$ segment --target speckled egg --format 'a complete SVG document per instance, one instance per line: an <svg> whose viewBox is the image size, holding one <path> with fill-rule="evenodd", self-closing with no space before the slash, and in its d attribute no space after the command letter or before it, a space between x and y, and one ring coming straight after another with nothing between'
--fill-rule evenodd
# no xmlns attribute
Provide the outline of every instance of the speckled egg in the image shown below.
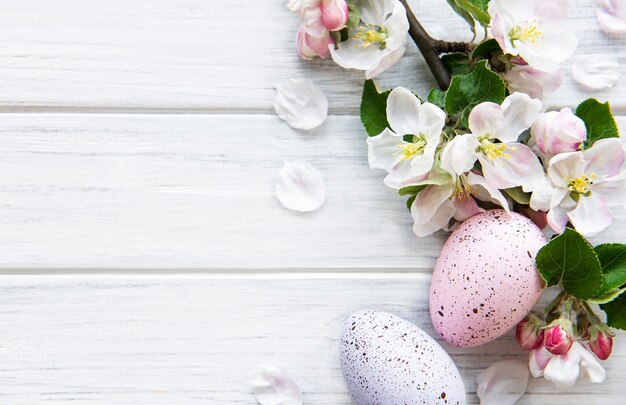
<svg viewBox="0 0 626 405"><path fill-rule="evenodd" d="M465 392L462 379L456 367L448 355L438 343L415 325L401 318L385 312L363 311L352 315L345 324L341 340L341 366L349 390L355 403L359 405L442 404L465 404Z"/></svg>
<svg viewBox="0 0 626 405"><path fill-rule="evenodd" d="M544 284L535 266L535 257L540 248L547 243L541 230L532 221L521 215L500 210L491 210L468 219L453 232L443 247L433 273L430 291L430 313L434 327L444 340L457 347L472 347L486 343L506 333L527 315L540 297L544 288Z"/></svg>

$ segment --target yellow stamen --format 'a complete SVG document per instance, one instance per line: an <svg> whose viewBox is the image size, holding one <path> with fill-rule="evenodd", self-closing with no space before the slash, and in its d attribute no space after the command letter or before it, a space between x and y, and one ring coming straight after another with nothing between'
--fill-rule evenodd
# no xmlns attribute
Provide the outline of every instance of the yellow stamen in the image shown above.
<svg viewBox="0 0 626 405"><path fill-rule="evenodd" d="M413 143L407 143L398 145L399 150L401 151L397 152L402 154L402 159L409 160L415 157L415 156L423 154L424 150L427 145L427 141L425 135L421 134L414 137L415 139Z"/></svg>
<svg viewBox="0 0 626 405"><path fill-rule="evenodd" d="M388 30L384 27L368 24L360 27L359 32L354 35L354 38L362 41L362 45L357 46L359 47L366 48L374 44L378 44L379 48L382 50L386 48L386 40L388 37Z"/></svg>
<svg viewBox="0 0 626 405"><path fill-rule="evenodd" d="M483 153L492 160L496 160L501 157L510 158L510 154L506 153L507 148L514 151L516 147L507 147L507 145L503 143L493 143L489 138L489 134L479 138L480 146L479 144L478 151Z"/></svg>
<svg viewBox="0 0 626 405"><path fill-rule="evenodd" d="M467 199L475 190L475 187L469 184L467 176L463 174L457 177L454 188L452 196L452 200L456 200L463 201Z"/></svg>
<svg viewBox="0 0 626 405"><path fill-rule="evenodd" d="M531 43L537 45L545 38L540 30L537 21L528 21L522 26L516 26L511 29L509 33L509 37L512 42L519 41L527 43Z"/></svg>
<svg viewBox="0 0 626 405"><path fill-rule="evenodd" d="M572 179L564 179L568 184L568 188L570 192L580 195L589 196L591 192L588 187L593 184L593 179L597 177L594 173L591 176L583 175L580 177Z"/></svg>

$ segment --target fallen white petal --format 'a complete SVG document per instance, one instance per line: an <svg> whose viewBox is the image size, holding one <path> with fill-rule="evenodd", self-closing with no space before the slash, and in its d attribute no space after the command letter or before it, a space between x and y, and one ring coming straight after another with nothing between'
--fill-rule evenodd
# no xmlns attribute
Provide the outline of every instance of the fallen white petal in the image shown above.
<svg viewBox="0 0 626 405"><path fill-rule="evenodd" d="M323 178L319 171L307 163L297 161L289 162L285 161L279 175L279 180L276 187L276 195L280 202L287 208L295 211L304 212L314 211L322 205L325 199L325 186Z"/></svg>
<svg viewBox="0 0 626 405"><path fill-rule="evenodd" d="M271 366L264 368L258 372L256 377L252 384L253 386L253 394L260 405L302 405L303 401L301 391L299 387L289 375L286 370L280 367Z"/></svg>
<svg viewBox="0 0 626 405"><path fill-rule="evenodd" d="M596 12L597 20L600 27L605 33L610 34L622 35L626 33L626 0L596 0L597 7Z"/></svg>
<svg viewBox="0 0 626 405"><path fill-rule="evenodd" d="M309 130L319 126L326 120L328 113L328 101L323 91L314 83L309 79L290 79L287 83L276 86L277 94L274 101L274 108L277 115L282 119L291 127L297 129Z"/></svg>
<svg viewBox="0 0 626 405"><path fill-rule="evenodd" d="M590 90L599 90L613 87L619 80L619 64L615 57L608 56L588 55L579 58L573 66L572 71L573 78L580 84Z"/></svg>
<svg viewBox="0 0 626 405"><path fill-rule="evenodd" d="M480 405L514 405L525 393L529 378L528 365L524 362L517 360L507 360L495 363L479 374L476 380L477 384L477 394L480 399Z"/></svg>

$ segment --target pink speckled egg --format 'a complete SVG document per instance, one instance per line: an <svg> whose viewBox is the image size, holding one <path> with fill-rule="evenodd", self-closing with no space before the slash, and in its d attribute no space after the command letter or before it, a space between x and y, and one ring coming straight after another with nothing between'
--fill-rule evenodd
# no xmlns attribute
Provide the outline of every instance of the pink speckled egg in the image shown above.
<svg viewBox="0 0 626 405"><path fill-rule="evenodd" d="M431 404L465 405L466 401L463 381L456 366L441 346L426 333L413 324L401 318L388 313L376 311L363 311L352 315L345 324L341 340L341 367L349 391L356 405Z"/></svg>
<svg viewBox="0 0 626 405"><path fill-rule="evenodd" d="M517 213L508 213L503 210L491 210L468 219L452 233L444 246L434 269L430 291L430 313L434 327L446 342L459 347L471 347L481 345L499 337L510 330L529 313L543 292L544 284L536 268L535 257L540 248L547 243L542 232L531 220Z"/></svg>

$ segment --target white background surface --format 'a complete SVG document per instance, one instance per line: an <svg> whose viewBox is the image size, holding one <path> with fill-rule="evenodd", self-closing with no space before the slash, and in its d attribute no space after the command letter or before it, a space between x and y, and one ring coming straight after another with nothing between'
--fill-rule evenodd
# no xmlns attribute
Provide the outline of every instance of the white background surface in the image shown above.
<svg viewBox="0 0 626 405"><path fill-rule="evenodd" d="M282 0L260 2L191 0L4 0L0 18L0 246L0 288L0 404L64 403L95 404L253 404L250 386L256 368L268 364L285 366L303 388L306 404L349 404L337 363L336 346L341 322L352 312L366 308L386 310L408 318L432 334L427 308L430 271L447 235L441 234L421 239L413 237L404 201L382 185L383 174L367 168L365 135L356 116L363 75L339 69L329 61L300 62L292 49L298 19L288 13ZM307 133L294 132L272 114L273 85L292 77L312 77L329 96L331 117L322 127ZM605 363L609 374L605 385L583 384L563 392L540 380L533 380L522 403L623 404L626 351L626 335L618 337L613 357ZM325 174L328 199L320 211L306 216L283 210L273 195L278 170L285 159L308 160ZM613 54L626 63L626 38L609 38L598 30L591 1L569 1L570 17L581 43L577 54ZM446 347L461 370L471 403L476 403L474 378L480 370L497 360L524 356L510 335L471 351ZM403 84L424 95L434 82L413 45L405 58L379 81L382 86ZM548 100L551 106L575 105L591 95L610 100L617 113L626 111L625 84L599 94L584 92L572 82L568 64L562 90ZM431 30L465 32L464 23L452 14L443 0L413 1L415 12ZM597 241L625 242L626 213L616 212L617 221Z"/></svg>

